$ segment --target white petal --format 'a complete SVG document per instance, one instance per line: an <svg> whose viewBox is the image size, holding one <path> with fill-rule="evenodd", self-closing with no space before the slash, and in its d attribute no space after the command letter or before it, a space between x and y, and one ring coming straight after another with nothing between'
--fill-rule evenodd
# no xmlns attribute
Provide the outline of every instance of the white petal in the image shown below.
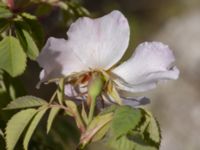
<svg viewBox="0 0 200 150"><path fill-rule="evenodd" d="M121 59L128 45L129 41L129 36L130 32L128 23L126 19L120 11L114 11L100 18L95 19L91 19L87 17L80 18L74 23L70 27L67 33L68 37L68 41L73 45L72 49L80 58L84 64L90 68L95 69L108 69Z"/></svg>
<svg viewBox="0 0 200 150"><path fill-rule="evenodd" d="M66 84L64 88L64 94L69 97L77 97L78 95L78 94L75 90L73 86L70 84Z"/></svg>
<svg viewBox="0 0 200 150"><path fill-rule="evenodd" d="M179 71L173 64L175 60L174 56L172 52L167 45L165 45L159 42L147 42L140 44L136 49L135 53L130 59L119 66L113 70L113 73L117 76L124 80L116 80L116 82L121 89L132 92L145 91L156 87L156 83L161 80L177 79L179 75Z"/></svg>
<svg viewBox="0 0 200 150"><path fill-rule="evenodd" d="M80 59L71 49L71 45L64 39L57 39L52 37L47 40L46 44L42 50L42 51L38 57L37 60L39 64L44 70L41 72L40 77L41 80L45 81L49 79L56 78L58 78L62 76L66 76L72 74L70 73L79 72L87 69L87 67L83 65L83 64Z"/></svg>
<svg viewBox="0 0 200 150"><path fill-rule="evenodd" d="M87 97L87 86L83 85L83 84L76 86L74 86L70 84L66 84L64 90L65 96L67 96L69 98L83 99L87 99L84 97Z"/></svg>

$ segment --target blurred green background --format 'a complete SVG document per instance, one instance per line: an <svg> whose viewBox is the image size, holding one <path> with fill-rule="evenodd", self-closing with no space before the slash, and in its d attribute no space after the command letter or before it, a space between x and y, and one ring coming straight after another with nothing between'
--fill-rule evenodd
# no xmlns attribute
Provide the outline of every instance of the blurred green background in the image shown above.
<svg viewBox="0 0 200 150"><path fill-rule="evenodd" d="M134 94L135 96L142 95L151 98L151 103L148 107L154 114L160 123L162 132L162 137L161 150L200 150L200 68L199 70L200 62L200 0L73 0L78 4L84 7L89 11L91 16L96 17L101 16L115 9L120 10L128 19L131 30L131 38L129 48L123 59L124 60L130 57L136 46L140 43L146 41L160 41L170 46L176 57L176 63L180 71L180 78L176 81L171 81L164 84L160 84L157 89L147 92ZM74 124L72 120L67 120L60 115L56 120L52 130L49 135L46 135L45 130L45 120L38 129L34 136L30 146L32 150L49 150L71 150L75 149L75 143L79 142L76 140L79 135L73 125ZM41 13L39 19L43 26L45 31L45 37L48 38L49 36L60 37L66 37L66 32L71 22L73 22L79 15L72 15L65 14L56 9L49 11L48 6L44 6L40 5L36 13ZM34 89L39 79L38 78L40 69L36 62L29 61L25 74L19 77L20 81L25 85L24 89L29 94L39 96L45 98L49 98L55 88L54 84L44 85L38 90ZM4 115L4 112L0 112L0 127L4 128L6 120L10 117ZM2 97L0 100L0 106L3 107L7 102ZM35 13L36 8L32 7L26 10L33 13ZM28 1L16 0L16 3L20 5ZM97 148L104 149L97 146L91 146L90 149L97 150ZM4 146L2 139L0 139L0 148ZM22 91L20 95L24 95ZM68 138L72 136L72 140ZM21 149L20 144L18 149Z"/></svg>

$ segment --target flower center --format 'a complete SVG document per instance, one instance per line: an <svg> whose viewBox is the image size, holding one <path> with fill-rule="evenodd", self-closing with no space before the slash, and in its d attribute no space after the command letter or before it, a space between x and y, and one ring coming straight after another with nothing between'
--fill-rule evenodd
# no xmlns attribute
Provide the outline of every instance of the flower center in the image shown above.
<svg viewBox="0 0 200 150"><path fill-rule="evenodd" d="M89 97L89 89L91 84L94 84L91 82L94 82L94 78L98 78L99 77L103 84L100 90L101 90L99 95L98 96L98 101L101 101L103 106L104 106L104 103L107 104L113 103L122 105L122 102L116 87L113 81L108 72L106 72L102 70L93 70L95 71L83 72L66 77L65 84L70 86L71 90L70 88L71 94L70 92L66 93L67 96L71 98L75 98L76 100L80 100L80 101L84 100L89 104L90 104ZM94 89L97 88L98 90L98 87L93 87ZM95 85L93 86L97 86L99 85Z"/></svg>

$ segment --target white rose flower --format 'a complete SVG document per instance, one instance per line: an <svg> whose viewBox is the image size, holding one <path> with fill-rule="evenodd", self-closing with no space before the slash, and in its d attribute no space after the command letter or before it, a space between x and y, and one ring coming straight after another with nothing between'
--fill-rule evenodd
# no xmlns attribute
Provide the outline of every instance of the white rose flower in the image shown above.
<svg viewBox="0 0 200 150"><path fill-rule="evenodd" d="M93 19L86 17L80 18L71 25L67 33L68 40L50 37L47 41L45 45L37 59L38 63L43 69L40 74L41 82L63 77L72 79L66 83L66 94L69 96L79 97L81 92L83 96L86 90L87 84L92 72L100 72L107 75L110 81L117 91L136 92L146 91L155 88L157 83L160 81L172 79L177 79L179 75L179 71L174 64L175 59L173 53L167 45L159 42L144 42L137 47L134 54L129 59L118 66L114 66L123 56L128 46L130 33L129 25L127 20L121 12L116 10L100 18ZM82 78L84 81L79 82L78 91L76 83L72 82L77 76ZM104 96L103 97L113 100L110 95ZM139 100L144 100L143 98L139 98ZM123 95L119 95L125 99Z"/></svg>

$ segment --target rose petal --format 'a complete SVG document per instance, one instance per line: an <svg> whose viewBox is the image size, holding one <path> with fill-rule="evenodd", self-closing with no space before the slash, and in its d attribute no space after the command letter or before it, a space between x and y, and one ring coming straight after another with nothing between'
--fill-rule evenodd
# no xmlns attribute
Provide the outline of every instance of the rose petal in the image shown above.
<svg viewBox="0 0 200 150"><path fill-rule="evenodd" d="M76 86L76 87L70 84L65 84L65 86L64 90L65 96L67 96L69 98L75 98L80 99L86 97L87 97L87 87L84 83L84 86L83 84Z"/></svg>
<svg viewBox="0 0 200 150"><path fill-rule="evenodd" d="M82 63L80 59L71 49L71 47L69 43L64 39L57 39L52 37L48 39L45 45L37 59L37 60L39 64L43 69L40 75L40 79L43 81L45 81L54 78L58 78L64 76L70 75L70 74L75 72L79 72L82 70L87 70L87 67Z"/></svg>
<svg viewBox="0 0 200 150"><path fill-rule="evenodd" d="M159 42L147 42L140 44L136 49L135 53L130 59L119 66L112 71L114 75L119 77L122 80L118 79L115 80L120 89L127 91L134 92L144 91L149 90L156 87L157 82L162 80L177 79L179 75L179 71L173 64L175 60L174 56L172 52L167 45L165 45Z"/></svg>
<svg viewBox="0 0 200 150"><path fill-rule="evenodd" d="M76 72L87 71L90 69L108 69L116 63L121 58L125 51L128 45L129 39L129 26L126 18L118 11L114 11L100 18L95 19L91 19L87 17L80 18L74 23L70 27L67 33L68 37L68 40L63 39L49 38L46 44L37 59L38 63L44 70L42 71L40 76L41 82L54 78L58 78L63 76L67 76L71 74Z"/></svg>
<svg viewBox="0 0 200 150"><path fill-rule="evenodd" d="M112 12L102 17L95 19L91 19L87 17L80 18L74 23L70 27L67 33L68 37L68 41L72 44L72 50L79 56L82 62L90 68L95 69L108 69L121 59L128 45L129 41L129 36L130 32L128 23L126 19L121 12L117 11L112 11Z"/></svg>

